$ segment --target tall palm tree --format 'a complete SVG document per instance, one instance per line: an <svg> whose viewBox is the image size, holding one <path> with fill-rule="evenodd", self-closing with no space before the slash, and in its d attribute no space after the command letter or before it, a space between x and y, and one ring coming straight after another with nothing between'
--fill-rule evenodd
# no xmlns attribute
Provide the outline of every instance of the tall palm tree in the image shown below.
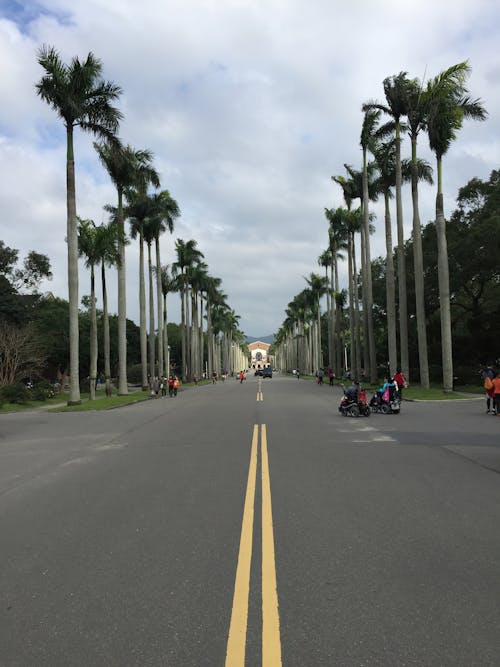
<svg viewBox="0 0 500 667"><path fill-rule="evenodd" d="M371 383L377 383L377 368L376 351L373 318L373 293L371 267L370 234L369 197L367 151L374 153L377 144L375 134L381 111L376 109L369 109L364 112L360 143L362 149L363 165L362 179L363 201L364 265L363 275L364 299L364 310L366 310L366 316L368 343L369 358L368 360Z"/></svg>
<svg viewBox="0 0 500 667"><path fill-rule="evenodd" d="M155 245L156 267L157 310L158 326L158 356L159 374L161 377L164 373L163 319L162 310L162 283L161 278L160 235L167 230L172 234L174 229L174 222L180 215L180 210L178 204L170 195L167 189L153 195L154 217L155 223Z"/></svg>
<svg viewBox="0 0 500 667"><path fill-rule="evenodd" d="M422 388L428 389L430 385L428 361L427 333L425 306L424 268L423 263L422 236L419 212L418 189L418 167L417 148L418 134L426 125L427 102L422 92L422 84L416 79L405 81L404 114L407 118L408 131L411 143L411 163L412 167L411 178L412 206L412 224L415 294L420 383Z"/></svg>
<svg viewBox="0 0 500 667"><path fill-rule="evenodd" d="M135 186L145 192L147 188L147 182L159 188L159 176L152 165L152 153L147 150L135 150L130 146L118 146L109 142L93 144L101 161L108 173L117 190L118 201L116 214L119 231L119 246L120 262L118 266L118 343L119 373L118 395L128 395L127 370L126 311L126 280L125 249L126 237L124 225L124 216L123 197L126 189Z"/></svg>
<svg viewBox="0 0 500 667"><path fill-rule="evenodd" d="M189 289L188 274L189 268L193 266L200 261L204 256L202 252L197 248L197 242L192 239L186 242L181 239L177 239L175 246L177 256L177 260L172 266L173 275L177 278L178 282L181 299L181 337L182 359L182 378L191 377L191 370L188 366L190 355L190 347L189 340L190 336L189 313Z"/></svg>
<svg viewBox="0 0 500 667"><path fill-rule="evenodd" d="M78 239L76 207L74 148L73 142L74 128L79 127L84 131L104 139L111 140L115 137L122 114L112 103L119 97L122 91L120 87L101 78L102 64L91 52L83 63L75 56L69 65L63 63L57 51L52 47L44 45L38 52L38 62L46 72L36 86L37 94L54 109L63 121L66 128L67 155L66 160L67 206L68 285L69 299L70 375L70 391L68 404L72 405L81 403L79 383L78 278Z"/></svg>
<svg viewBox="0 0 500 667"><path fill-rule="evenodd" d="M155 349L156 345L155 318L154 298L153 277L152 252L152 245L155 239L157 232L157 221L153 218L146 218L143 231L144 240L147 246L148 264L149 305L149 365L150 387L152 387L156 373L156 358Z"/></svg>
<svg viewBox="0 0 500 667"><path fill-rule="evenodd" d="M384 143L379 144L375 152L375 156L379 171L379 186L384 195L385 211L386 257L386 286L387 308L389 368L393 375L397 369L397 352L394 271L391 216L389 202L392 197L392 191L396 183L396 148L394 138ZM417 159L415 164L417 181L424 180L429 183L433 183L431 166L424 160ZM403 160L401 165L402 177L402 182L408 182L413 179L414 166L412 160Z"/></svg>
<svg viewBox="0 0 500 667"><path fill-rule="evenodd" d="M338 334L339 331L337 319L337 301L335 297L339 290L338 260L345 258L341 251L347 251L347 238L343 218L342 209L325 209L325 215L329 223L328 238L329 236L329 250L331 254L332 262L332 274L330 287L332 292L332 308L333 312L332 323L332 332L335 352L334 357L334 367L336 374L340 374L342 369L342 351Z"/></svg>
<svg viewBox="0 0 500 667"><path fill-rule="evenodd" d="M106 396L111 396L111 375L110 352L110 340L107 291L106 280L106 266L117 266L119 262L118 241L118 230L116 225L112 223L108 225L102 224L96 228L97 236L98 253L101 263L101 275L103 306L103 349L104 363L105 385L105 392Z"/></svg>
<svg viewBox="0 0 500 667"><path fill-rule="evenodd" d="M144 269L144 227L151 210L151 197L138 191L139 190L131 188L126 191L127 204L126 215L129 220L131 235L133 239L139 238L139 300L140 322L140 346L141 368L141 382L143 391L148 388L147 345L146 304Z"/></svg>
<svg viewBox="0 0 500 667"><path fill-rule="evenodd" d="M310 289L313 304L312 313L315 318L312 329L314 336L314 347L315 353L313 359L313 366L318 370L323 367L322 347L321 338L321 310L320 299L324 296L328 289L328 279L312 272L306 279L306 281Z"/></svg>
<svg viewBox="0 0 500 667"><path fill-rule="evenodd" d="M480 100L472 100L465 85L471 69L466 61L454 66L428 82L427 91L429 105L427 116L427 129L430 147L436 156L437 170L436 227L438 251L438 274L440 309L443 380L443 391L448 392L453 391L453 367L449 275L446 228L444 213L442 183L442 160L461 127L465 118L484 120L488 115Z"/></svg>
<svg viewBox="0 0 500 667"><path fill-rule="evenodd" d="M79 255L85 257L85 266L90 269L90 367L89 371L90 393L90 400L96 400L97 362L98 350L97 327L96 302L95 289L95 267L101 259L96 226L93 220L84 220L77 218L79 222L78 229L78 237Z"/></svg>
<svg viewBox="0 0 500 667"><path fill-rule="evenodd" d="M167 300L168 294L177 291L176 281L175 280L170 273L168 264L161 267L161 283L163 299L163 330L164 334L163 338L164 354L166 373L170 377L169 341L168 340L168 321Z"/></svg>
<svg viewBox="0 0 500 667"><path fill-rule="evenodd" d="M363 105L362 110L378 109L387 114L390 118L395 130L396 158L396 210L398 241L397 257L398 261L398 281L401 367L405 375L409 379L408 328L406 274L404 244L402 194L401 149L401 121L406 111L406 85L407 81L406 72L401 72L397 75L388 77L382 81L387 104L380 104L376 102L369 102Z"/></svg>
<svg viewBox="0 0 500 667"><path fill-rule="evenodd" d="M318 258L318 265L325 269L325 279L328 285L328 289L326 290L327 302L327 321L328 343L328 367L333 369L335 365L334 358L334 344L333 340L334 320L334 310L332 306L333 286L333 259L331 250L329 248L324 250ZM331 271L331 275L329 278L329 268Z"/></svg>

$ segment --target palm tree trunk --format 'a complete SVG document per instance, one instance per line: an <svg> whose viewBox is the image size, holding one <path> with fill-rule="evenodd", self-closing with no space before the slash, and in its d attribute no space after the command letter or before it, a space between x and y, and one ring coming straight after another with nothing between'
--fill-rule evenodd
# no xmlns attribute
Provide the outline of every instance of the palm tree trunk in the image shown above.
<svg viewBox="0 0 500 667"><path fill-rule="evenodd" d="M397 342L396 319L395 292L395 283L393 253L392 232L392 227L389 202L389 190L384 191L385 215L386 260L386 290L387 312L388 340L388 346L389 366L391 375L395 375L397 368Z"/></svg>
<svg viewBox="0 0 500 667"><path fill-rule="evenodd" d="M350 336L350 354L349 365L351 376L356 373L358 363L356 349L356 331L354 301L354 289L353 266L353 250L352 235L349 231L348 236L348 252L349 296L349 314Z"/></svg>
<svg viewBox="0 0 500 667"><path fill-rule="evenodd" d="M373 293L371 263L369 217L369 204L368 181L366 159L366 148L363 151L363 225L365 234L365 270L363 274L363 282L366 283L365 296L366 300L364 304L367 314L367 332L368 336L369 364L370 382L376 383L378 374L377 369L376 350L373 319Z"/></svg>
<svg viewBox="0 0 500 667"><path fill-rule="evenodd" d="M180 292L181 306L181 353L182 357L181 368L181 375L183 380L187 379L186 378L187 372L186 349L186 322L185 293L185 289L184 272L182 275L182 280Z"/></svg>
<svg viewBox="0 0 500 667"><path fill-rule="evenodd" d="M140 317L140 346L141 364L142 390L145 391L148 387L147 349L147 336L146 313L146 297L145 290L144 267L144 244L143 227L141 223L139 231L139 281L139 295Z"/></svg>
<svg viewBox="0 0 500 667"><path fill-rule="evenodd" d="M101 270L102 289L103 301L103 344L104 362L105 384L105 392L106 396L111 396L111 380L110 357L110 341L109 324L108 307L105 268L105 263L102 261Z"/></svg>
<svg viewBox="0 0 500 667"><path fill-rule="evenodd" d="M166 291L163 295L163 344L164 350L165 372L167 378L170 377L170 362L169 355L168 332L167 302L167 295Z"/></svg>
<svg viewBox="0 0 500 667"><path fill-rule="evenodd" d="M361 299L363 308L362 312L363 326L363 357L361 362L361 355L360 357L360 366L369 372L370 364L370 354L368 328L368 315L366 289L366 279L365 270L366 254L365 233L364 226L361 226L360 233L360 244L361 266L362 281L361 282ZM358 303L358 313L359 311L359 301ZM361 330L359 334L361 336Z"/></svg>
<svg viewBox="0 0 500 667"><path fill-rule="evenodd" d="M156 262L156 279L157 301L158 342L158 374L160 378L164 376L164 371L163 326L162 301L161 263L160 260L160 249L159 236L156 236L155 240Z"/></svg>
<svg viewBox="0 0 500 667"><path fill-rule="evenodd" d="M360 328L359 305L358 288L355 247L354 240L354 235L352 239L353 251L353 274L354 296L354 309L355 331L356 363L355 370L355 375L358 380L361 376L361 355Z"/></svg>
<svg viewBox="0 0 500 667"><path fill-rule="evenodd" d="M79 380L79 313L78 308L79 304L78 293L78 239L76 209L75 178L73 143L73 127L68 125L67 130L67 233L68 269L69 324L70 362L70 391L67 405L77 405L81 403Z"/></svg>
<svg viewBox="0 0 500 667"><path fill-rule="evenodd" d="M119 231L118 240L119 254L118 277L118 373L119 377L118 386L118 395L128 395L127 369L127 348L126 325L126 278L125 255L125 234L123 214L123 193L121 188L118 188L118 221Z"/></svg>
<svg viewBox="0 0 500 667"><path fill-rule="evenodd" d="M399 306L400 342L401 366L402 370L406 378L409 378L408 334L407 298L406 281L406 271L404 249L403 215L402 202L401 144L400 129L400 125L397 121L396 126L396 201L397 221L398 243L397 257L398 263L398 284Z"/></svg>
<svg viewBox="0 0 500 667"><path fill-rule="evenodd" d="M95 285L95 281L94 264L91 267L91 291L90 298L91 302L90 323L90 368L89 372L90 396L90 400L96 400L97 365L98 348L97 335L97 319L96 308Z"/></svg>
<svg viewBox="0 0 500 667"><path fill-rule="evenodd" d="M421 388L429 389L429 375L427 341L424 287L424 276L422 240L419 214L418 191L418 179L417 156L416 145L417 147L417 136L412 137L412 164L411 179L413 214L413 245L415 288L417 328L419 357L420 379Z"/></svg>
<svg viewBox="0 0 500 667"><path fill-rule="evenodd" d="M148 243L148 265L149 287L149 349L150 381L152 387L156 375L155 368L156 364L155 353L155 320L154 297L152 263L151 243Z"/></svg>
<svg viewBox="0 0 500 667"><path fill-rule="evenodd" d="M438 274L440 305L441 333L442 360L443 372L443 391L448 392L453 391L453 368L450 301L449 274L446 232L446 223L444 215L443 197L442 190L442 163L441 158L437 158L438 192L436 198L436 227L438 251Z"/></svg>

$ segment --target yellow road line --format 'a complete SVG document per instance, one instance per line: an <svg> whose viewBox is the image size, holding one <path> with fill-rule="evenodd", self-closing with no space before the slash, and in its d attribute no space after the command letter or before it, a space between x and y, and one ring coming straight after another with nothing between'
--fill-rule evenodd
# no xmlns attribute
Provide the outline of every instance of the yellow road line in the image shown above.
<svg viewBox="0 0 500 667"><path fill-rule="evenodd" d="M262 455L261 459L262 491L262 617L262 667L278 667L282 665L279 617L275 559L275 553L273 529L270 479L267 446L267 437L266 424L261 425L261 449Z"/></svg>
<svg viewBox="0 0 500 667"><path fill-rule="evenodd" d="M257 394L257 401L263 401L263 395L261 391L258 391Z"/></svg>
<svg viewBox="0 0 500 667"><path fill-rule="evenodd" d="M248 613L248 604L250 581L250 569L251 565L255 494L257 462L258 426L254 424L248 479L245 500L237 568L236 573L232 612L226 654L226 667L245 667L245 655Z"/></svg>

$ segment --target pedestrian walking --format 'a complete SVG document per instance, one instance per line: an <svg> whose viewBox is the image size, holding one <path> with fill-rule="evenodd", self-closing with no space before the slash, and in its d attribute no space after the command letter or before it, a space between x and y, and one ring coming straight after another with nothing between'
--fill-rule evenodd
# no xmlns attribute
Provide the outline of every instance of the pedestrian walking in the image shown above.
<svg viewBox="0 0 500 667"><path fill-rule="evenodd" d="M169 377L168 384L169 397L172 398L174 394L174 376L172 375Z"/></svg>
<svg viewBox="0 0 500 667"><path fill-rule="evenodd" d="M180 383L177 377L174 377L173 388L173 393L174 397L176 397Z"/></svg>
<svg viewBox="0 0 500 667"><path fill-rule="evenodd" d="M494 410L494 414L500 417L500 372L497 372L496 377L492 380L493 388L493 394L494 404L493 402Z"/></svg>
<svg viewBox="0 0 500 667"><path fill-rule="evenodd" d="M494 403L494 394L493 381L495 374L491 366L485 366L481 372L481 377L486 394L486 413L494 412L495 408Z"/></svg>

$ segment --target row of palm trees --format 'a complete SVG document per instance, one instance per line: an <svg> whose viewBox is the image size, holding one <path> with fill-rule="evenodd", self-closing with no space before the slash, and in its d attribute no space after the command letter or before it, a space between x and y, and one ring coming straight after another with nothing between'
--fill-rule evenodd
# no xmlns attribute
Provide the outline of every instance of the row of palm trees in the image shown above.
<svg viewBox="0 0 500 667"><path fill-rule="evenodd" d="M151 152L122 144L117 135L122 114L114 104L122 92L119 86L102 79L102 64L91 52L83 62L74 57L68 66L53 47L42 46L38 53L38 61L45 73L36 86L37 94L53 108L64 123L66 129L67 223L70 351L70 391L68 404L80 404L78 312L78 255L84 255L91 272L91 370L90 375L91 397L97 370L97 333L95 303L95 266L101 265L105 319L104 342L106 388L110 392L109 343L105 273L106 265L116 264L118 271L118 394L128 394L126 324L126 218L130 221L132 238L139 238L140 264L140 283L139 287L142 375L143 387L148 385L146 313L146 295L144 275L144 243L148 253L149 299L149 376L168 373L168 351L166 295L178 288L181 294L182 312L182 373L185 378L201 374L203 367L203 304L206 308L208 358L205 367L216 368L228 362L229 351L234 344L242 345L243 337L237 326L238 318L226 303L226 297L219 290L221 280L210 278L194 241L176 243L177 261L172 268L173 276L161 264L159 236L167 230L173 232L175 219L180 215L179 207L166 189L150 194L149 187L160 188L160 183ZM105 206L111 216L111 224L98 227L90 220L78 220L76 208L74 144L73 139L76 127L97 137L94 146L117 191L117 206ZM157 328L155 326L155 298L154 281L156 285ZM153 272L152 251L154 244L156 262Z"/></svg>
<svg viewBox="0 0 500 667"><path fill-rule="evenodd" d="M428 163L418 158L417 143L420 132L427 134L430 148L435 155L437 177L436 216L443 381L444 392L453 389L453 366L448 262L442 184L442 161L466 118L484 120L487 114L481 101L470 97L466 83L471 70L468 62L460 62L425 83L416 78L410 79L405 71L383 81L385 103L370 101L361 106L364 114L360 137L362 164L360 172L344 164L348 176L332 176L333 181L342 187L345 207L324 210L328 223L328 247L319 258L319 263L326 268L328 327L328 364L338 372L346 365L342 352L344 339L339 324L342 318L340 307L345 301L345 293L339 290L338 261L348 252L349 366L359 378L362 368L367 369L372 382L377 381L377 353L374 336L370 241L372 231L370 203L384 196L386 251L387 341L387 357L392 374L399 366L409 378L408 323L403 225L402 182L411 182L412 202L412 225L419 366L421 387L429 387L423 260L417 184L422 180L432 184L432 171ZM306 340L303 329L305 312L314 313L303 309L303 298L299 295L288 305L287 317L277 337L277 353L284 354L280 344L292 349L297 361L312 357L305 347L298 353L296 337L301 337L303 347ZM397 246L397 282L394 269L390 202L394 191L396 200ZM401 159L402 137L407 132L411 142L411 159ZM357 270L355 236L360 233L360 274ZM352 209L352 203L359 199L359 208ZM383 125L378 124L383 114L387 120ZM324 365L321 357L315 368ZM396 301L396 281L399 295Z"/></svg>

